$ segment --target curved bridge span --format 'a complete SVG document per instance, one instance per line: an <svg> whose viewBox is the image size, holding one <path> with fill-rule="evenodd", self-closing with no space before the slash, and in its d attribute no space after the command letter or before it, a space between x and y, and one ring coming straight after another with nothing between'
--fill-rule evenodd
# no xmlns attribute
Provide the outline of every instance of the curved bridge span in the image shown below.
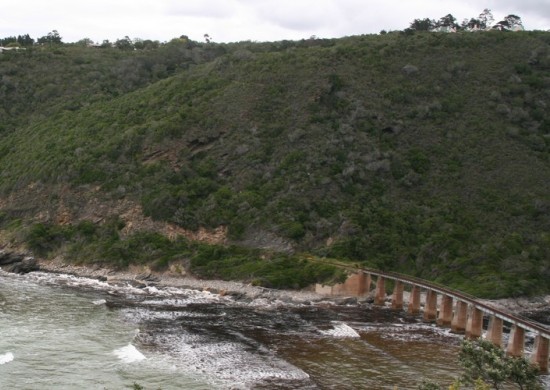
<svg viewBox="0 0 550 390"><path fill-rule="evenodd" d="M472 296L422 279L397 273L326 262L326 263L347 270L351 274L344 283L333 286L316 285L316 291L323 294L340 295L366 296L374 293L374 305L385 305L387 299L386 286L386 281L392 281L394 286L391 296L391 307L395 310L403 310L405 306L408 313L415 315L422 315L424 322L434 322L443 327L450 327L452 332L465 334L465 337L473 339L482 337L485 329L485 338L494 344L504 348L510 356L525 356L525 340L527 331L532 333L535 339L535 345L530 360L539 367L542 372L548 372L549 360L550 329L541 324L499 309L487 304ZM503 346L503 331L505 323L511 327L507 343ZM404 303L404 294L405 288L410 289L408 303ZM484 329L484 317L488 318L488 326ZM370 290L374 283L374 291Z"/></svg>

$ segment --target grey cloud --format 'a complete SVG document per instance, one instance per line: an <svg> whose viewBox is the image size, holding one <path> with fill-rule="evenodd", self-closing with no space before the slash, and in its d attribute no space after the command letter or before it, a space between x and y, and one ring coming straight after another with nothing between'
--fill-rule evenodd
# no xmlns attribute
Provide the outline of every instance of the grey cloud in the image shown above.
<svg viewBox="0 0 550 390"><path fill-rule="evenodd" d="M507 15L514 12L519 13L523 12L528 13L535 13L542 17L550 18L550 2L547 0L497 0L499 1L493 0L488 2L490 5L503 12ZM508 13L507 10L511 10Z"/></svg>
<svg viewBox="0 0 550 390"><path fill-rule="evenodd" d="M214 0L206 2L198 1L175 1L171 0L166 3L165 12L166 13L172 16L194 17L211 18L215 18L217 19L229 17L233 15L235 9L233 1L221 0Z"/></svg>
<svg viewBox="0 0 550 390"><path fill-rule="evenodd" d="M300 31L312 31L317 30L331 26L342 19L343 16L338 6L332 1L289 1L271 2L267 1L259 2L255 5L258 15L263 19L283 28Z"/></svg>

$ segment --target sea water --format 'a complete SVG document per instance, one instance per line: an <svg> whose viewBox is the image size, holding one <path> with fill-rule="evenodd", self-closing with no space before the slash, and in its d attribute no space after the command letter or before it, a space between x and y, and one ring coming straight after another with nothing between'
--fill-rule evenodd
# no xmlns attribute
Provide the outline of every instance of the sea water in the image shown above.
<svg viewBox="0 0 550 390"><path fill-rule="evenodd" d="M136 383L146 389L392 389L415 389L423 378L447 385L458 375L457 354L461 337L401 313L369 306L340 306L324 302L306 304L235 298L202 291L170 288L115 286L97 280L36 272L24 276L0 272L0 389L132 389Z"/></svg>

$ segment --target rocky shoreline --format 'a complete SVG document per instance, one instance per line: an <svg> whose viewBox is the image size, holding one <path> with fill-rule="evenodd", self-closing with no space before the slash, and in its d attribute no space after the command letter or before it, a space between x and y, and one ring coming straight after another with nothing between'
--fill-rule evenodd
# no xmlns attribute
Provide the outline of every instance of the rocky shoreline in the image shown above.
<svg viewBox="0 0 550 390"><path fill-rule="evenodd" d="M36 259L32 256L26 254L11 252L0 250L0 267L6 272L22 274L38 270L39 268Z"/></svg>
<svg viewBox="0 0 550 390"><path fill-rule="evenodd" d="M545 296L510 298L495 300L483 300L481 301L494 307L540 323L544 325L550 329L550 295Z"/></svg>
<svg viewBox="0 0 550 390"><path fill-rule="evenodd" d="M79 266L63 263L60 259L51 261L39 261L40 270L47 272L64 273L85 277L95 278L112 283L128 283L138 287L144 287L151 285L158 287L173 287L205 290L223 295L237 295L251 299L264 298L271 301L278 300L285 302L312 302L329 301L336 304L349 304L371 302L373 297L359 299L347 297L329 296L305 290L274 290L234 281L212 280L205 280L186 275L178 275L170 272L160 273L153 273L146 267L131 267L126 271L117 271L97 266L95 267ZM509 298L496 300L483 300L483 302L502 310L534 320L550 326L550 295L546 296L534 297Z"/></svg>
<svg viewBox="0 0 550 390"><path fill-rule="evenodd" d="M299 303L331 300L338 304L345 300L349 303L349 299L341 297L329 297L305 290L275 290L234 281L212 280L206 280L187 275L178 274L171 272L153 272L146 267L132 266L127 270L115 270L98 266L84 266L64 263L59 259L52 260L42 260L38 263L40 271L54 273L65 274L96 279L115 285L130 285L141 288L152 286L159 288L166 288L171 287L207 291L217 294L238 296L249 299L263 298L272 301L294 302Z"/></svg>
<svg viewBox="0 0 550 390"><path fill-rule="evenodd" d="M0 249L0 266L5 272L22 273L38 271L71 275L96 279L112 284L123 285L130 285L140 288L151 286L162 288L174 287L208 291L222 295L231 295L251 299L263 298L270 301L294 302L298 303L327 301L336 304L347 304L368 303L372 302L372 297L360 298L323 295L309 290L275 290L234 281L212 280L199 279L193 276L172 271L161 272L152 272L147 266L132 266L125 270L115 270L97 265L93 266L74 265L66 263L60 258L49 260L37 260L26 254L6 252ZM481 300L485 303L495 307L539 322L550 326L550 295L545 296L513 298L494 300Z"/></svg>

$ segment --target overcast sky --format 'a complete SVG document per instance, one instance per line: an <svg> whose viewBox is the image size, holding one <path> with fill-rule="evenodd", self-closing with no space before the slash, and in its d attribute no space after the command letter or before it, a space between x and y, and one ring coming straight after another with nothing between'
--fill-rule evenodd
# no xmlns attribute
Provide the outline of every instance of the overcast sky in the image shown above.
<svg viewBox="0 0 550 390"><path fill-rule="evenodd" d="M320 38L334 38L352 35L378 33L382 30L401 30L409 26L411 21L417 18L427 18L437 19L451 12L460 23L464 18L476 17L486 8L491 9L496 22L511 13L520 16L527 30L550 30L550 0L341 0L105 0L0 0L0 38L28 34L33 38L41 37L53 30L57 30L65 42L75 42L83 38L89 38L99 43L106 39L112 41L125 37L158 40L162 42L185 34L194 40L202 41L204 34L209 34L214 42L297 40L315 35Z"/></svg>

